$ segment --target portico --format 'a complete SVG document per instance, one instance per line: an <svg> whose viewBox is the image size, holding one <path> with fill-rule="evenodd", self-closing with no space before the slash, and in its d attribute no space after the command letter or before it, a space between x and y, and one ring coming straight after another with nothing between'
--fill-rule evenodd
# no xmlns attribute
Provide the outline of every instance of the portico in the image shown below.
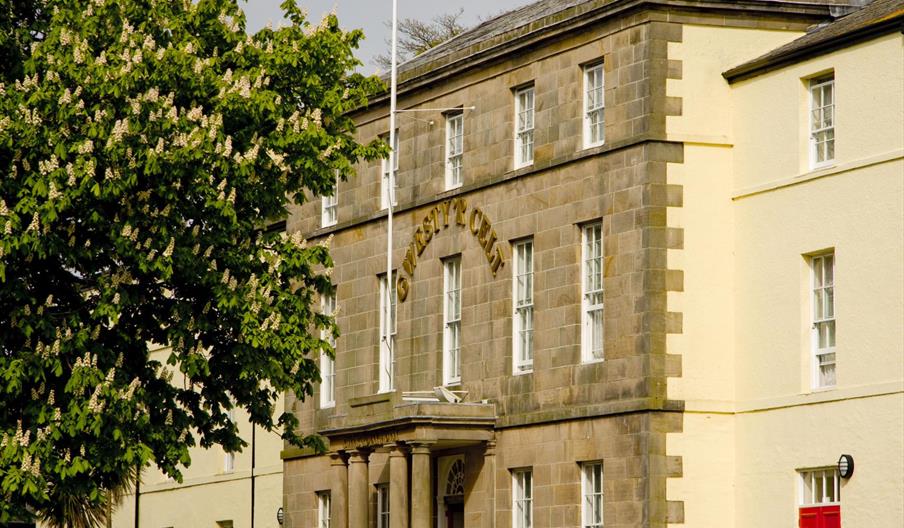
<svg viewBox="0 0 904 528"><path fill-rule="evenodd" d="M330 444L331 471L329 484L332 526L344 528L373 526L380 507L371 508L372 483L376 482L389 491L390 528L426 528L434 525L437 515L441 518L441 526L445 527L444 513L434 508L444 500L444 494L437 494L434 482L440 481L440 488L445 489L447 475L438 475L438 456L465 450L481 449L492 457L494 442L495 406L491 404L449 403L394 403L391 398L356 407L354 412L345 417L343 426L322 431ZM386 420L357 425L357 418L369 415L381 407L388 411ZM370 464L376 454L382 455L389 462L378 469ZM464 494L463 489L454 497L460 497L462 519Z"/></svg>

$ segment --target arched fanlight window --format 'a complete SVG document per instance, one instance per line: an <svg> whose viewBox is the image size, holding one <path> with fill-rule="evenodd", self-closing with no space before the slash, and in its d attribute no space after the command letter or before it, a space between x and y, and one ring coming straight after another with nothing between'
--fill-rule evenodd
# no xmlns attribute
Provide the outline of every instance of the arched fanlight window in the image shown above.
<svg viewBox="0 0 904 528"><path fill-rule="evenodd" d="M445 495L448 496L464 495L464 464L462 459L457 459L451 466L448 472Z"/></svg>

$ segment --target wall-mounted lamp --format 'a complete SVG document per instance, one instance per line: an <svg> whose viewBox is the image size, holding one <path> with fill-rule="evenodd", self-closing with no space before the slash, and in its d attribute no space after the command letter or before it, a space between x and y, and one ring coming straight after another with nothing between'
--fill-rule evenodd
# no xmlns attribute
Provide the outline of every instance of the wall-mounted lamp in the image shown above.
<svg viewBox="0 0 904 528"><path fill-rule="evenodd" d="M285 520L285 516L284 511L282 507L280 507L277 511L276 515L279 525L283 525Z"/></svg>
<svg viewBox="0 0 904 528"><path fill-rule="evenodd" d="M840 477L846 479L851 477L854 471L854 461L852 456L847 454L842 454L839 459L837 465Z"/></svg>

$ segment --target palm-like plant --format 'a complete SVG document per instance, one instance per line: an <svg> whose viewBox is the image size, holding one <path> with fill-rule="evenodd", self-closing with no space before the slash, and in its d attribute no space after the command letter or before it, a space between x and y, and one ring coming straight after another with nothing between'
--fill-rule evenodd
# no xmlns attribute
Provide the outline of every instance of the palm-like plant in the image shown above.
<svg viewBox="0 0 904 528"><path fill-rule="evenodd" d="M139 473L137 469L121 480L110 486L103 496L102 501L94 501L84 495L69 490L51 489L49 494L55 499L52 507L42 512L41 517L42 522L50 528L100 528L111 525L112 513L123 501L126 495L131 493Z"/></svg>

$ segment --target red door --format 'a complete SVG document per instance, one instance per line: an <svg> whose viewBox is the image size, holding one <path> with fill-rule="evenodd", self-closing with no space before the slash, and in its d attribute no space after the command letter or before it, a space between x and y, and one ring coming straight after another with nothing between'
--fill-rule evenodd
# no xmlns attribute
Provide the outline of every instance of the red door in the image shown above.
<svg viewBox="0 0 904 528"><path fill-rule="evenodd" d="M799 528L841 528L840 505L825 506L805 507L799 509Z"/></svg>

